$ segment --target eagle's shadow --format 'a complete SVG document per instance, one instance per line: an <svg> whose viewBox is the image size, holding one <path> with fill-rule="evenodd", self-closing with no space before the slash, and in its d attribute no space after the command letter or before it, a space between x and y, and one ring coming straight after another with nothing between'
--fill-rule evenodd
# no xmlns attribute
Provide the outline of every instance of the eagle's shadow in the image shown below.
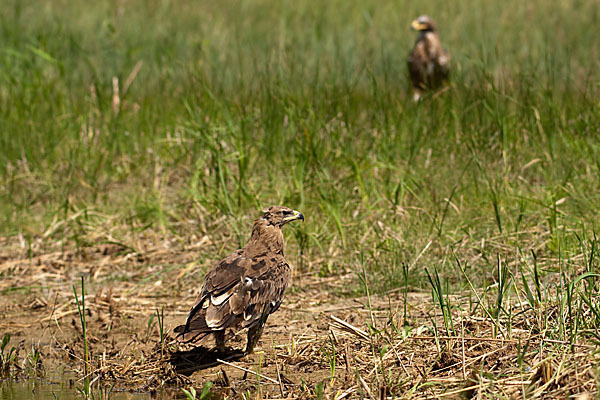
<svg viewBox="0 0 600 400"><path fill-rule="evenodd" d="M210 368L222 364L219 360L231 362L236 361L246 356L245 352L240 350L228 348L224 349L211 349L201 346L185 351L177 351L171 354L169 362L175 369L178 374L189 376L196 371Z"/></svg>

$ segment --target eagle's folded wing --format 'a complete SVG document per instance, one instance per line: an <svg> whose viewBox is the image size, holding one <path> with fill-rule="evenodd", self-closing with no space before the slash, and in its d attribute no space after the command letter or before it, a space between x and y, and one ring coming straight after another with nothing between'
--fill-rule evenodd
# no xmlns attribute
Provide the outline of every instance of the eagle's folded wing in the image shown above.
<svg viewBox="0 0 600 400"><path fill-rule="evenodd" d="M282 301L288 282L286 276L274 276L275 271L284 269L276 267L290 267L282 260L248 259L236 252L227 257L212 271L207 276L198 300L192 309L184 326L176 329L185 341L196 341L214 331L224 330L239 323L243 327L248 327L258 322L264 312L271 313L277 310ZM274 261L282 265L270 265Z"/></svg>

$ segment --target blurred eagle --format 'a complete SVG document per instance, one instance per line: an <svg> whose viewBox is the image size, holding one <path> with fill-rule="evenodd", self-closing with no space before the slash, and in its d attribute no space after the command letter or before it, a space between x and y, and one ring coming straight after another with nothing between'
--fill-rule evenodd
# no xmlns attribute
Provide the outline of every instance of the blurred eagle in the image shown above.
<svg viewBox="0 0 600 400"><path fill-rule="evenodd" d="M423 15L414 20L411 25L411 29L418 31L419 35L412 50L409 55L408 60L408 67L412 84L414 91L413 97L415 101L419 100L423 91L439 87L449 77L449 70L450 56L442 47L435 22L430 17Z"/></svg>
<svg viewBox="0 0 600 400"><path fill-rule="evenodd" d="M268 316L276 311L281 304L290 281L291 270L284 257L284 239L281 229L286 223L296 220L304 220L304 216L299 212L283 206L273 206L264 211L263 216L255 221L249 241L244 247L228 255L211 270L207 274L199 295L188 316L185 324L174 328L180 341L198 343L211 335L215 338L216 348L223 349L228 338L241 329L248 328L246 354L251 354L259 339Z"/></svg>

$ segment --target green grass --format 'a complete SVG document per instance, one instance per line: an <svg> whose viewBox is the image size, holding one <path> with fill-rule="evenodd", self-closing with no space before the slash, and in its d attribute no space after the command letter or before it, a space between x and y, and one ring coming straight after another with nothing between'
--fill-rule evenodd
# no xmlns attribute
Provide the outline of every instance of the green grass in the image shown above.
<svg viewBox="0 0 600 400"><path fill-rule="evenodd" d="M389 290L407 281L412 287L429 288L425 267L439 275L441 287L467 288L453 257L460 259L474 284L483 286L493 280L498 258L514 260L518 251L528 259L535 249L542 273L560 272L576 277L575 264L558 265L554 260L568 260L595 241L600 193L600 129L597 27L600 22L600 9L592 2L505 1L461 2L428 1L421 6L409 1L229 1L215 2L171 1L51 2L7 0L0 5L0 221L3 236L21 235L30 241L43 236L89 246L88 233L100 227L122 225L121 240L147 229L179 236L225 232L229 239L215 259L246 241L251 221L265 205L284 204L302 210L308 221L288 231L288 253L298 267L306 270L307 260L330 259L326 267L315 270L328 275L365 269L380 278L370 280L375 291ZM404 61L415 36L408 28L412 18L424 13L434 16L453 59L452 89L416 104L411 99ZM113 111L113 76L120 83L120 110ZM401 265L411 266L406 277ZM596 271L595 257L589 270Z"/></svg>

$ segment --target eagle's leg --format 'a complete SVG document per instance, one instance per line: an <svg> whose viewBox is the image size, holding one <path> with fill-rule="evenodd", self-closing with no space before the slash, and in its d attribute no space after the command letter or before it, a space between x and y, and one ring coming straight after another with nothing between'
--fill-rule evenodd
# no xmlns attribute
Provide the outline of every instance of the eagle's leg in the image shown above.
<svg viewBox="0 0 600 400"><path fill-rule="evenodd" d="M262 324L259 320L259 323L253 327L249 328L247 338L247 346L245 352L247 354L252 354L254 348L261 336L263 331L264 325L264 321Z"/></svg>
<svg viewBox="0 0 600 400"><path fill-rule="evenodd" d="M217 331L214 331L213 333L217 350L222 351L226 350L225 349L225 330L221 330Z"/></svg>
<svg viewBox="0 0 600 400"><path fill-rule="evenodd" d="M261 336L268 317L271 311L271 307L268 303L264 309L262 313L261 317L256 325L250 327L248 331L248 338L247 345L245 353L248 354L252 354L254 347L257 343Z"/></svg>

